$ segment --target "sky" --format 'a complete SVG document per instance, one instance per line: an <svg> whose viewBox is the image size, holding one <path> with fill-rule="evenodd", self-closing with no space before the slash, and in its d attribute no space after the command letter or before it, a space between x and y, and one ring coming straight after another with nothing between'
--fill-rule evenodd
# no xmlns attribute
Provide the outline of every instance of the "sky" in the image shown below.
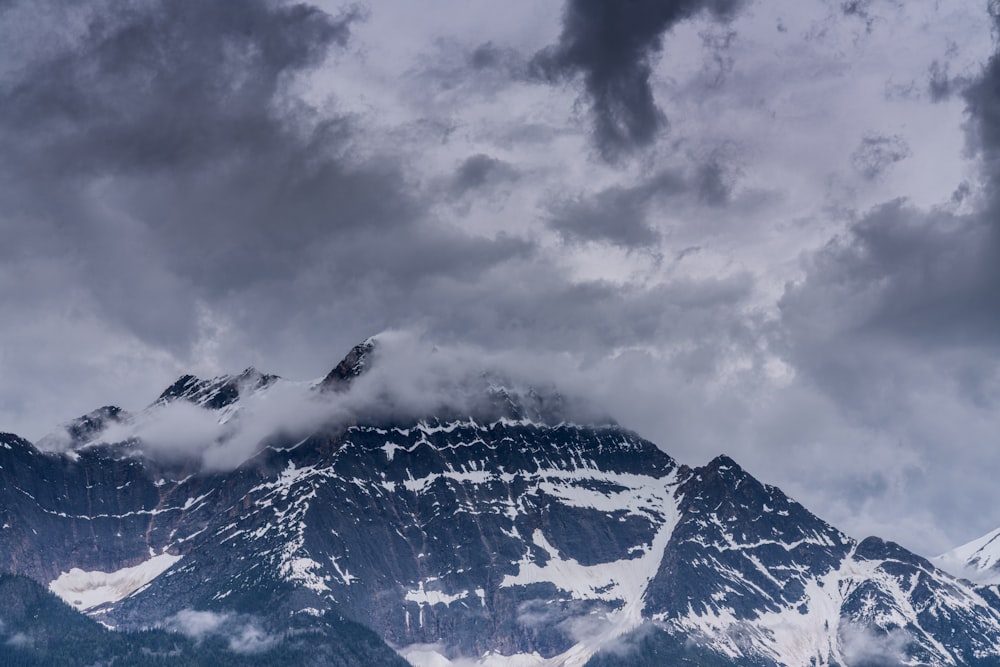
<svg viewBox="0 0 1000 667"><path fill-rule="evenodd" d="M183 372L205 377L255 367L293 379L322 378L354 344L380 331L405 332L467 365L483 358L546 376L569 393L582 394L683 463L699 466L723 452L856 538L876 534L931 556L1000 526L1000 455L1000 57L996 55L999 5L985 0L556 0L319 1L222 0L0 0L0 429L38 440L59 423L108 403L139 410Z"/></svg>

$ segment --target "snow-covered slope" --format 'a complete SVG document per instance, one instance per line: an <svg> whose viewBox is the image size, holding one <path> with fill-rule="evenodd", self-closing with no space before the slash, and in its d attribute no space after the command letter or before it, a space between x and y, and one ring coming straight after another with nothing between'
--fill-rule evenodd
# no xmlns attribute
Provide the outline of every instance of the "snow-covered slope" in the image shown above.
<svg viewBox="0 0 1000 667"><path fill-rule="evenodd" d="M999 528L977 539L971 541L933 559L934 563L939 567L957 576L963 577L981 585L1000 585L1000 528Z"/></svg>
<svg viewBox="0 0 1000 667"><path fill-rule="evenodd" d="M63 573L49 584L49 590L77 609L87 611L103 605L121 600L137 591L149 583L182 558L181 556L165 554L151 555L149 559L130 567L125 567L113 572L89 571L73 568Z"/></svg>

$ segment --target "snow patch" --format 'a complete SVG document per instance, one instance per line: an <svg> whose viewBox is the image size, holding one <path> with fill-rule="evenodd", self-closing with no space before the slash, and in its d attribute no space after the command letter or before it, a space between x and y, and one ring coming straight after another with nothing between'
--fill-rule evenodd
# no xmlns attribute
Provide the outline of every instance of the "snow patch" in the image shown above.
<svg viewBox="0 0 1000 667"><path fill-rule="evenodd" d="M416 602L421 605L430 605L443 604L448 607L454 602L467 598L471 594L467 591L461 591L456 594L449 594L436 590L424 590L425 582L421 581L418 585L418 589L407 591L405 598L408 601Z"/></svg>
<svg viewBox="0 0 1000 667"><path fill-rule="evenodd" d="M49 584L49 590L78 610L85 611L106 603L113 602L123 599L145 586L181 559L183 557L164 553L153 557L135 566L123 568L113 572L89 571L73 568L63 573Z"/></svg>

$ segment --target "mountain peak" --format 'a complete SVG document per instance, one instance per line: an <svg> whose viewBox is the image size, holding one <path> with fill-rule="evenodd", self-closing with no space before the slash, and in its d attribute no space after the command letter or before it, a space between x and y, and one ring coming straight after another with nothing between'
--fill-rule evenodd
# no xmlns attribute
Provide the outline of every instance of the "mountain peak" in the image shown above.
<svg viewBox="0 0 1000 667"><path fill-rule="evenodd" d="M263 373L251 365L237 375L222 375L204 381L193 374L184 374L160 394L153 405L161 405L177 400L186 400L199 406L218 410L235 402L242 396L266 388L280 378L276 375Z"/></svg>
<svg viewBox="0 0 1000 667"><path fill-rule="evenodd" d="M725 454L720 454L707 463L705 467L707 471L718 471L723 472L734 469L739 473L745 472L741 466L732 458Z"/></svg>
<svg viewBox="0 0 1000 667"><path fill-rule="evenodd" d="M18 449L31 450L35 448L30 442L15 434L6 432L0 432L0 448L9 449Z"/></svg>
<svg viewBox="0 0 1000 667"><path fill-rule="evenodd" d="M996 529L983 536L953 549L932 559L935 565L955 575L969 579L981 585L995 585L1000 584L1000 529Z"/></svg>
<svg viewBox="0 0 1000 667"><path fill-rule="evenodd" d="M376 349L377 341L375 337L370 337L361 343L353 347L348 353L328 374L320 383L319 387L321 391L346 391L353 379L361 375L370 365L372 353Z"/></svg>
<svg viewBox="0 0 1000 667"><path fill-rule="evenodd" d="M866 560L893 560L924 568L929 570L934 569L932 564L927 560L909 551L897 543L874 536L869 536L859 542L855 550L855 557Z"/></svg>

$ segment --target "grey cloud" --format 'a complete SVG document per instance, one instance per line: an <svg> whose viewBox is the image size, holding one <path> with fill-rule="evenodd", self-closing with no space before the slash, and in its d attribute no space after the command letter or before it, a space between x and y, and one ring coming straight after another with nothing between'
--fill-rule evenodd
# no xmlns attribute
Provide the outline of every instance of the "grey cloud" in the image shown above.
<svg viewBox="0 0 1000 667"><path fill-rule="evenodd" d="M900 200L881 205L851 225L846 234L833 240L809 259L805 281L789 287L780 303L783 318L799 351L799 362L824 382L835 384L846 402L863 401L872 367L866 368L866 361L853 353L861 341L897 341L926 355L966 349L996 349L996 331L1000 321L1000 240L997 220L998 202L993 193L971 214L958 215L943 209L920 210ZM993 55L978 81L966 91L969 117L968 132L970 146L981 156L984 178L993 191L1000 180L996 159L1000 152L1000 55ZM860 154L859 168L879 170L879 165L897 159L904 151L885 138L874 138Z"/></svg>
<svg viewBox="0 0 1000 667"><path fill-rule="evenodd" d="M871 133L864 136L856 149L850 156L852 167L867 180L876 180L886 173L893 165L909 157L912 153L910 147L903 137L896 135L884 135Z"/></svg>
<svg viewBox="0 0 1000 667"><path fill-rule="evenodd" d="M441 302L426 305L429 315L435 315L432 334L443 340L472 339L489 348L521 348L564 353L570 351L583 357L606 354L608 350L657 342L675 351L675 373L694 378L700 373L711 374L723 363L722 349L754 347L755 332L752 322L732 316L747 303L754 281L747 275L711 281L683 281L645 288L598 282L567 284L564 278L536 268L526 267L517 278L507 278L488 285L489 300L465 292L456 285L438 285Z"/></svg>
<svg viewBox="0 0 1000 667"><path fill-rule="evenodd" d="M604 241L627 248L655 247L660 241L660 234L646 221L646 212L651 195L644 189L614 187L600 192L588 199L576 198L556 205L553 217L548 221L548 225L568 241Z"/></svg>
<svg viewBox="0 0 1000 667"><path fill-rule="evenodd" d="M656 104L650 83L653 57L662 49L662 35L679 22L705 10L722 20L732 15L741 4L741 0L645 0L625 3L608 0L568 0L565 8L561 35L558 43L537 54L532 62L532 69L541 77L554 82L582 73L594 118L594 135L597 145L606 159L614 159L635 148L650 145L667 120Z"/></svg>
<svg viewBox="0 0 1000 667"><path fill-rule="evenodd" d="M105 7L90 19L84 36L71 48L35 63L0 89L7 102L0 113L0 123L9 131L16 131L35 139L29 146L45 155L45 169L60 165L72 172L171 169L257 149L261 144L283 140L286 129L279 104L285 77L320 63L330 46L346 44L356 11L336 19L309 5L280 5L260 0L251 0L236 11L218 2L146 3ZM19 156L30 164L30 153L19 150Z"/></svg>
<svg viewBox="0 0 1000 667"><path fill-rule="evenodd" d="M864 22L866 27L866 31L870 33L872 30L876 19L871 13L871 0L845 0L841 5L841 10L844 15L850 17L855 17Z"/></svg>
<svg viewBox="0 0 1000 667"><path fill-rule="evenodd" d="M465 159L457 169L451 184L450 190L453 195L459 196L469 191L475 190L498 183L516 181L519 175L517 169L505 161L480 153Z"/></svg>
<svg viewBox="0 0 1000 667"><path fill-rule="evenodd" d="M718 32L712 31L706 31L700 34L703 48L712 55L710 62L706 62L705 67L709 76L710 86L719 87L731 72L735 64L735 58L732 52L732 45L737 36L737 31L727 27L723 30Z"/></svg>
<svg viewBox="0 0 1000 667"><path fill-rule="evenodd" d="M963 183L956 192L973 206L970 213L955 212L955 202L923 210L901 199L881 204L851 223L845 231L805 258L805 279L787 286L779 303L782 332L774 341L792 364L803 386L817 386L851 421L875 433L891 434L911 460L890 466L903 493L920 493L937 514L952 517L978 516L977 509L995 491L962 470L963 461L975 460L986 478L997 473L991 435L1000 398L1000 364L995 363L1000 325L1000 245L997 190L1000 178L996 163L1000 148L1000 64L995 54L966 94L968 147L982 160L981 189Z"/></svg>
<svg viewBox="0 0 1000 667"><path fill-rule="evenodd" d="M1000 170L997 159L1000 155L1000 52L992 56L986 65L982 76L965 90L965 97L970 117L968 129L970 147L983 158L987 172L987 177L991 179L994 185L1000 184ZM996 21L1000 25L1000 17Z"/></svg>
<svg viewBox="0 0 1000 667"><path fill-rule="evenodd" d="M906 650L917 644L905 630L895 629L885 632L875 632L863 626L842 621L838 633L844 658L849 665L870 665L882 667L902 667L910 661Z"/></svg>
<svg viewBox="0 0 1000 667"><path fill-rule="evenodd" d="M525 75L525 62L523 57L515 50L508 47L501 47L489 41L476 47L468 56L468 62L475 70L487 70L492 69L505 71L512 75Z"/></svg>
<svg viewBox="0 0 1000 667"><path fill-rule="evenodd" d="M679 198L686 197L710 206L722 206L729 202L735 179L734 168L728 165L721 154L711 156L699 164L688 174L673 170L664 170L648 179L630 187L610 187L591 195L566 198L551 205L551 216L547 222L548 226L559 233L565 240L573 242L605 242L629 249L652 248L657 247L662 237L657 228L649 221L650 209L658 204L675 203Z"/></svg>
<svg viewBox="0 0 1000 667"><path fill-rule="evenodd" d="M696 192L700 201L711 206L720 206L729 202L734 185L734 175L718 158L712 158L699 166L695 177Z"/></svg>
<svg viewBox="0 0 1000 667"><path fill-rule="evenodd" d="M165 620L164 625L167 629L183 634L199 642L210 636L217 636L226 639L230 650L236 653L247 654L259 653L268 650L280 641L280 637L269 634L262 629L258 620L252 616L227 612L220 613L185 609Z"/></svg>
<svg viewBox="0 0 1000 667"><path fill-rule="evenodd" d="M295 93L296 81L322 65L331 49L345 45L362 12L354 8L334 17L308 5L252 0L235 12L223 2L137 3L118 9L98 1L77 7L83 30L21 61L27 65L0 75L0 89L9 103L0 110L0 144L9 158L0 169L1 230L7 240L0 248L9 273L37 272L38 258L50 258L60 271L43 277L51 307L58 308L53 295L83 292L73 299L148 341L186 355L198 335L201 307L249 328L240 332L253 349L273 324L261 321L262 299L280 295L273 322L295 321L304 299L337 311L335 294L368 282L393 293L450 275L467 281L509 259L532 254L532 243L504 235L483 238L428 221L431 198L411 181L406 161L382 155L360 128L361 119L305 104ZM455 187L469 187L516 177L514 168L481 155L463 164ZM4 302L11 306L24 297L9 291Z"/></svg>
<svg viewBox="0 0 1000 667"><path fill-rule="evenodd" d="M77 288L92 288L106 314L154 340L175 342L192 320L192 298L207 291L227 290L295 265L291 260L332 227L390 217L399 177L389 169L348 163L336 152L345 146L345 120L309 122L309 113L285 93L293 78L320 63L329 48L346 42L356 11L334 18L313 7L252 0L236 11L219 2L141 3L113 6L97 2L75 6L82 31L54 48L44 48L0 81L0 93L8 102L0 112L0 145L9 159L0 172L0 193L7 212L0 221L7 240L4 250L24 256L60 256L79 271ZM160 308L143 307L153 300Z"/></svg>
<svg viewBox="0 0 1000 667"><path fill-rule="evenodd" d="M427 88L493 97L509 88L511 84L528 79L528 64L524 55L512 48L488 42L473 46L457 40L442 38L435 42L433 51L423 57L414 70L415 77L420 80L421 90L414 90L414 96L421 96Z"/></svg>
<svg viewBox="0 0 1000 667"><path fill-rule="evenodd" d="M971 82L966 76L950 76L948 63L935 60L930 65L928 71L927 91L932 101L937 102L944 101L964 91Z"/></svg>
<svg viewBox="0 0 1000 667"><path fill-rule="evenodd" d="M847 235L834 240L810 259L806 280L788 288L780 303L784 321L793 331L796 344L810 348L800 364L816 363L822 349L836 354L825 361L819 374L828 382L848 371L862 374L842 389L845 400L852 396L862 401L866 362L852 352L854 345L829 349L823 341L833 343L840 337L856 340L899 340L921 349L968 345L994 347L996 326L1000 325L1000 272L996 260L995 232L984 219L976 216L956 216L945 211L924 212L897 200L877 208L851 227Z"/></svg>

